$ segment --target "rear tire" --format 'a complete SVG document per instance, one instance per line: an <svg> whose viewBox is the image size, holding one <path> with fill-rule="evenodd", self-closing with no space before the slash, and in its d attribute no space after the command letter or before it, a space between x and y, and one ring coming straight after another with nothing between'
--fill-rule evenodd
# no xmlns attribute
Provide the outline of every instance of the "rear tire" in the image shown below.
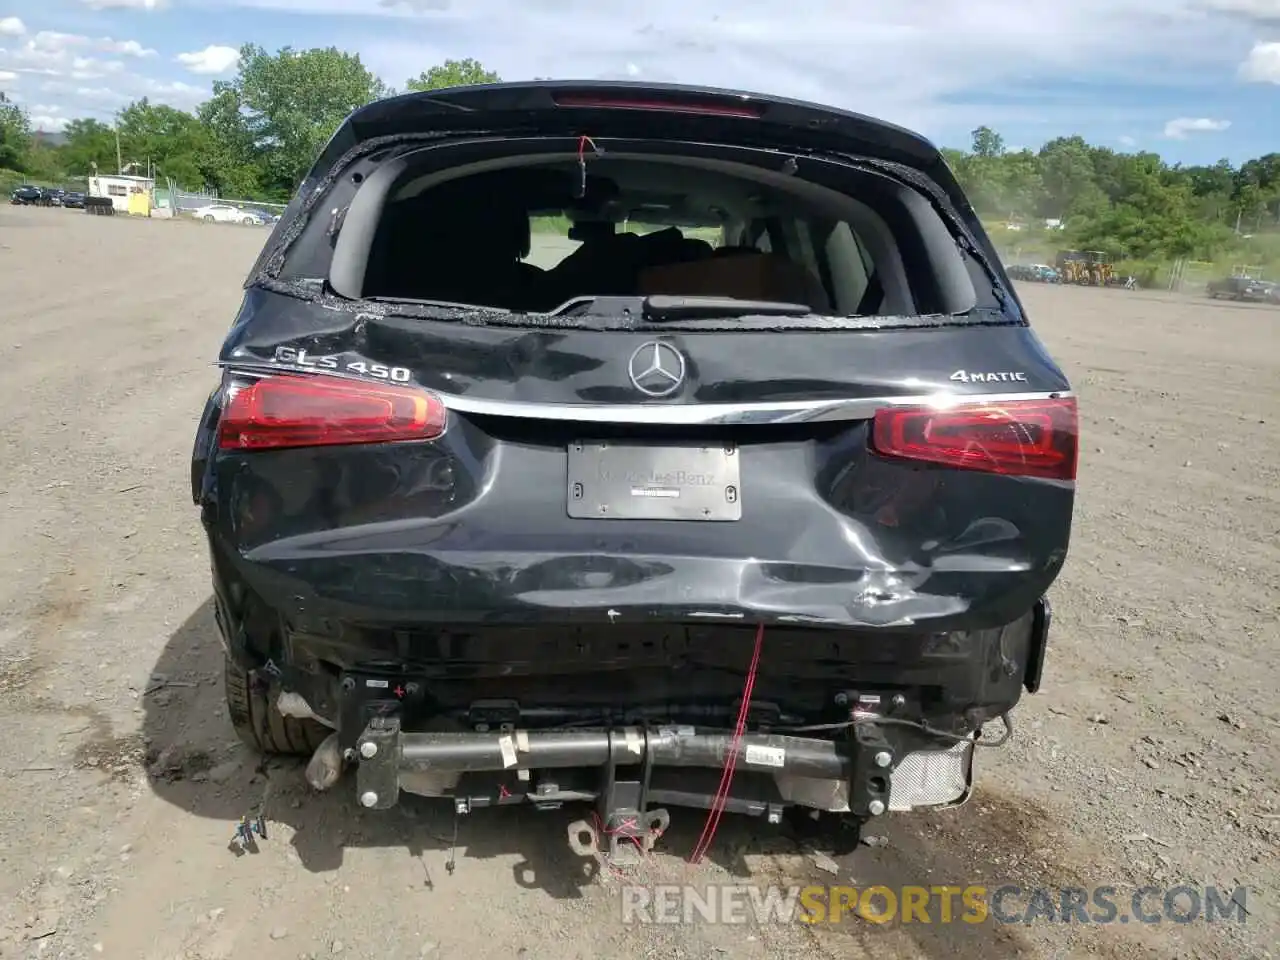
<svg viewBox="0 0 1280 960"><path fill-rule="evenodd" d="M284 716L268 698L265 691L256 686L252 674L228 657L225 664L224 691L231 722L237 734L244 743L254 750L265 755L303 756L310 757L332 731L318 721Z"/></svg>

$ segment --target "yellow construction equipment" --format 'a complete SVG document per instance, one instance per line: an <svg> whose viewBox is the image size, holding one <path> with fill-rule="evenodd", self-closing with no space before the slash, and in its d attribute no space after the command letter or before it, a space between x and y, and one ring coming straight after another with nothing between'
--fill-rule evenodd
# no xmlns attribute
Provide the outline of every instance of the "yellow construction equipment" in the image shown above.
<svg viewBox="0 0 1280 960"><path fill-rule="evenodd" d="M1084 255L1077 250L1059 251L1055 264L1061 276L1062 284L1080 284L1086 281L1083 278L1086 271L1087 265Z"/></svg>
<svg viewBox="0 0 1280 960"><path fill-rule="evenodd" d="M1090 281L1091 285L1100 286L1107 286L1113 282L1114 270L1111 258L1103 251L1087 251L1085 255L1088 261Z"/></svg>
<svg viewBox="0 0 1280 960"><path fill-rule="evenodd" d="M1062 277L1062 282L1081 285L1106 286L1113 282L1114 270L1110 257L1102 251L1086 251L1068 250L1059 252L1056 265Z"/></svg>

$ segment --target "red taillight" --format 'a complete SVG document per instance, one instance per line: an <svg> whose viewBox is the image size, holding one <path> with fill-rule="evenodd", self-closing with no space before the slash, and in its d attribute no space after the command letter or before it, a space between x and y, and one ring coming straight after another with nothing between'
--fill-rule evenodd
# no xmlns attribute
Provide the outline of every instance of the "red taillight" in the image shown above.
<svg viewBox="0 0 1280 960"><path fill-rule="evenodd" d="M439 398L417 388L387 384L376 384L332 377L279 375L265 377L238 388L229 398L219 424L219 445L222 450L253 450L435 439L444 433L446 410Z"/></svg>
<svg viewBox="0 0 1280 960"><path fill-rule="evenodd" d="M746 119L759 119L763 116L760 109L747 104L731 103L720 101L679 99L673 100L642 99L620 96L608 96L563 93L554 95L556 106L567 107L609 109L624 109L679 113L712 116L734 117Z"/></svg>
<svg viewBox="0 0 1280 960"><path fill-rule="evenodd" d="M1076 478L1078 454L1078 416L1076 399L1067 397L1041 400L965 403L948 406L885 408L875 414L872 443L876 452L884 456L1007 475L1072 480Z"/></svg>

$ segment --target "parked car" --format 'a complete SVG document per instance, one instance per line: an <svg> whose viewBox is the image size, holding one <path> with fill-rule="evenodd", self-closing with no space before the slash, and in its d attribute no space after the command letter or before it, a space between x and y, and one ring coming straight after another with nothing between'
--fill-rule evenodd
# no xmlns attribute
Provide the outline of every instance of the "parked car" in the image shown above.
<svg viewBox="0 0 1280 960"><path fill-rule="evenodd" d="M10 197L10 203L14 205L43 205L45 201L45 194L42 188L30 185L21 185L12 191Z"/></svg>
<svg viewBox="0 0 1280 960"><path fill-rule="evenodd" d="M1268 299L1273 285L1265 281L1244 276L1234 276L1212 281L1208 284L1206 291L1208 296L1215 299L1222 297L1239 300L1264 301Z"/></svg>
<svg viewBox="0 0 1280 960"><path fill-rule="evenodd" d="M1008 276L1015 280L1031 282L1056 283L1060 282L1060 276L1057 270L1050 266L1042 264L1024 264L1008 267Z"/></svg>
<svg viewBox="0 0 1280 960"><path fill-rule="evenodd" d="M192 217L209 222L226 222L256 225L262 222L258 215L242 208L227 204L211 204L196 209L191 212Z"/></svg>
<svg viewBox="0 0 1280 960"><path fill-rule="evenodd" d="M69 191L63 196L62 203L63 207L73 209L83 209L85 206L86 194L81 191Z"/></svg>
<svg viewBox="0 0 1280 960"><path fill-rule="evenodd" d="M246 212L255 216L260 225L272 225L280 219L279 215L273 213L268 210L261 208L246 208Z"/></svg>
<svg viewBox="0 0 1280 960"><path fill-rule="evenodd" d="M405 792L451 797L460 815L483 805L596 802L599 818L567 825L575 850L649 848L670 821L669 807L723 808L776 822L815 810L855 827L886 813L962 804L971 791L975 742L1003 743L1020 697L1039 689L1051 616L1046 595L1064 565L1072 526L1078 447L1077 399L1036 335L988 237L936 147L907 129L829 107L731 91L624 82L526 82L455 88L380 100L355 111L329 141L247 277L244 298L218 357L224 373L198 420L190 477L209 549L231 724L262 753L311 754L310 783L327 790L352 766L361 805L386 810ZM554 213L593 225L576 251L548 270L531 264L531 217ZM644 235L612 230L623 221L652 225ZM718 246L684 232L716 227Z"/></svg>

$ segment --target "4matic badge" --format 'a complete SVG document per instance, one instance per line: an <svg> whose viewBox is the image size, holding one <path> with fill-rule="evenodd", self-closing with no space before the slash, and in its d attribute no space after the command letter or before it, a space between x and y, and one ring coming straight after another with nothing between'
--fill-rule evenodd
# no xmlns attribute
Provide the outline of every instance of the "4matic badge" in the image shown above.
<svg viewBox="0 0 1280 960"><path fill-rule="evenodd" d="M950 375L949 380L964 383L1021 382L1027 382L1027 377L1024 371L967 371L962 369L956 371Z"/></svg>

